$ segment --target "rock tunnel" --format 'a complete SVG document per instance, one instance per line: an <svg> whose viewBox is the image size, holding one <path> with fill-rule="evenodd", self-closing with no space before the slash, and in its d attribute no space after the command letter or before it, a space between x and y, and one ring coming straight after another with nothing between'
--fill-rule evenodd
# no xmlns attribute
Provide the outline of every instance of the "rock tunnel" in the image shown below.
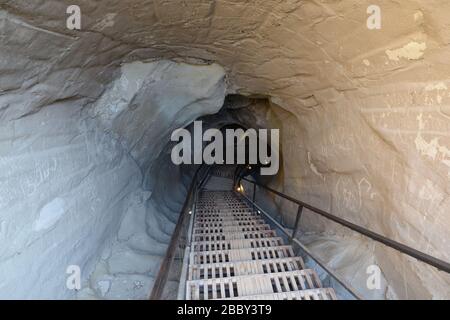
<svg viewBox="0 0 450 320"><path fill-rule="evenodd" d="M450 261L450 102L449 83L450 1L440 0L389 1L333 0L194 0L129 0L123 1L1 0L0 11L0 299L147 299L163 261L194 172L194 166L173 164L170 160L171 133L178 128L190 128L198 118L213 129L232 124L258 129L280 129L280 161L278 174L263 180L274 189L444 261ZM450 299L450 275L311 213L302 217L300 241L365 299ZM269 195L264 196L291 226L295 217L287 204ZM367 286L368 270L375 265L381 270L379 287L374 291ZM81 288L72 291L66 284L73 266L81 271ZM370 26L373 4L379 9L379 26ZM69 26L76 13L80 18L80 26Z"/></svg>

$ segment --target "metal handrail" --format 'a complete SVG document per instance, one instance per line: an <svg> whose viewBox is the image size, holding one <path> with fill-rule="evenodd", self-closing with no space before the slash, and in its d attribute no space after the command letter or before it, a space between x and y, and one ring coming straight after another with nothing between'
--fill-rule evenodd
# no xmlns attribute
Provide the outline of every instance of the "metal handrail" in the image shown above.
<svg viewBox="0 0 450 320"><path fill-rule="evenodd" d="M358 300L363 300L363 297L349 284L326 265L326 263L319 258L314 255L310 250L297 239L293 238L293 234L289 234L289 231L274 218L263 209L256 204L252 204L252 200L248 198L245 194L240 193L238 194L251 204L255 206L258 211L263 214L282 232L287 236L291 238L291 244L295 243L301 251L302 251L316 263L332 278L343 288L351 295Z"/></svg>
<svg viewBox="0 0 450 320"><path fill-rule="evenodd" d="M153 286L149 299L152 300L158 300L160 299L166 284L169 271L170 270L181 235L182 228L185 220L188 215L187 213L189 209L191 202L192 197L197 189L203 182L205 177L198 182L198 178L199 173L203 166L202 164L196 171L194 175L187 193L183 206L179 215L177 223L173 233L165 256L162 262Z"/></svg>
<svg viewBox="0 0 450 320"><path fill-rule="evenodd" d="M296 227L297 229L303 208L307 208L311 211L350 229L396 250L412 257L445 272L450 273L450 263L437 258L398 242L360 226L315 207L271 188L254 181L248 179L242 176L237 179L239 185L241 180L244 180L260 187L296 204L299 206L296 219ZM293 234L294 237L297 231L295 228ZM254 192L253 199L255 196L255 190Z"/></svg>

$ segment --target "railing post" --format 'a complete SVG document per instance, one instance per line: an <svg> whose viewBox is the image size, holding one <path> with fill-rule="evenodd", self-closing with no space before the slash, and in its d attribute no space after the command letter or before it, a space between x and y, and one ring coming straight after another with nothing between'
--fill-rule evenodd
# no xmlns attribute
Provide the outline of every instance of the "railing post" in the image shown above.
<svg viewBox="0 0 450 320"><path fill-rule="evenodd" d="M255 207L256 191L256 184L253 184L253 196L252 200L253 210L253 214L256 210L254 209L256 209Z"/></svg>
<svg viewBox="0 0 450 320"><path fill-rule="evenodd" d="M238 176L239 178L240 172L240 168L238 165L235 170L233 182L233 188L235 189L237 186Z"/></svg>
<svg viewBox="0 0 450 320"><path fill-rule="evenodd" d="M302 213L303 207L302 205L298 205L298 208L295 223L292 235L290 239L291 241L296 238L295 237L298 230L298 228L300 221Z"/></svg>

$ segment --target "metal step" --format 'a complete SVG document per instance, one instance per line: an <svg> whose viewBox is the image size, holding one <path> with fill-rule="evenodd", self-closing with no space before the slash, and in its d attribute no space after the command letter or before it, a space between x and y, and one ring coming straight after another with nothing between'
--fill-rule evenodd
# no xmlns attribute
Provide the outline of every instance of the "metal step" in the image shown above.
<svg viewBox="0 0 450 320"><path fill-rule="evenodd" d="M195 216L195 221L198 222L207 222L226 221L224 222L231 221L251 221L257 219L262 219L261 215L254 213L251 215L238 216L232 215L224 216L220 216L220 212L218 217L210 217L206 216L204 217L200 217L200 214Z"/></svg>
<svg viewBox="0 0 450 320"><path fill-rule="evenodd" d="M245 232L233 232L213 234L207 234L201 233L193 235L193 242L212 241L235 240L240 239L250 239L269 238L276 237L276 232L272 230L261 230L263 231Z"/></svg>
<svg viewBox="0 0 450 320"><path fill-rule="evenodd" d="M251 248L228 250L205 251L201 252L190 252L190 263L193 264L213 263L220 262L240 261L249 260L260 260L269 259L290 257L294 257L295 255L291 246L285 245L283 246L279 246L263 248Z"/></svg>
<svg viewBox="0 0 450 320"><path fill-rule="evenodd" d="M273 238L251 239L238 239L234 240L214 241L207 241L191 242L191 250L196 251L203 251L226 250L238 249L249 248L257 248L264 247L279 246L283 245L283 240L279 237L271 237Z"/></svg>
<svg viewBox="0 0 450 320"><path fill-rule="evenodd" d="M304 269L304 264L301 257L294 257L292 258L269 259L265 260L257 260L237 261L220 263L204 264L197 264L189 266L189 280L199 280L240 276L254 274L262 274L280 272L300 270Z"/></svg>
<svg viewBox="0 0 450 320"><path fill-rule="evenodd" d="M310 269L299 270L286 272L239 276L213 279L197 280L191 280L187 281L187 299L193 300L216 299L238 297L243 297L253 295L270 294L319 288L321 287L321 283L315 271Z"/></svg>
<svg viewBox="0 0 450 320"><path fill-rule="evenodd" d="M213 218L226 217L245 218L257 218L261 216L257 214L252 212L242 212L238 213L232 212L219 213L221 212L213 213L200 213L196 214L196 218L202 219L207 218Z"/></svg>
<svg viewBox="0 0 450 320"><path fill-rule="evenodd" d="M216 204L206 205L198 204L197 208L198 212L202 213L205 212L215 213L225 211L238 212L242 212L251 211L252 208L246 205L234 206L223 206Z"/></svg>
<svg viewBox="0 0 450 320"><path fill-rule="evenodd" d="M248 218L250 219L240 220L221 220L209 221L205 219L196 220L194 224L194 228L207 227L205 228L211 227L215 227L236 226L242 226L261 225L267 223L262 219Z"/></svg>
<svg viewBox="0 0 450 320"><path fill-rule="evenodd" d="M278 293L270 294L252 295L241 297L223 298L223 300L270 300L337 300L334 290L330 288L320 288L316 289L311 289L307 290L293 291Z"/></svg>
<svg viewBox="0 0 450 320"><path fill-rule="evenodd" d="M193 233L194 235L202 233L203 234L214 234L223 233L244 232L253 232L258 231L269 230L271 229L269 225L267 224L261 224L261 225L239 226L234 226L212 227L200 227L194 228Z"/></svg>

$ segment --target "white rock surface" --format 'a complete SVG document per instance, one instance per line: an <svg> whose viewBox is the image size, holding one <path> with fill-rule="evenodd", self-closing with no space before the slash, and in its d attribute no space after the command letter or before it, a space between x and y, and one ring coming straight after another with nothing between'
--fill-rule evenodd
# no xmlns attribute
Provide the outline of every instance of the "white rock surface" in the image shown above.
<svg viewBox="0 0 450 320"><path fill-rule="evenodd" d="M162 61L156 63L123 65L123 73L102 95L92 107L85 99L71 99L49 105L16 119L3 120L1 128L0 169L1 245L0 252L0 298L71 298L76 293L65 288L68 265L81 266L82 280L85 284L101 256L107 256L107 271L103 277L110 277L110 288L104 282L92 292L103 298L145 298L151 289L150 280L158 270L161 257L165 252L185 188L183 184L177 198L172 195L167 199L159 199L160 193L142 190L144 165L154 166L171 131L177 126L187 124L200 115L216 112L222 105L225 93L224 72L217 66L195 66ZM151 102L140 107L144 113L134 117L131 101L143 93ZM166 184L177 182L172 179L158 183L153 188L165 188ZM197 90L192 78L209 83ZM160 116L156 130L151 114ZM127 117L128 132L121 117ZM59 83L64 86L65 78L62 74ZM143 285L135 286L134 281L141 281ZM174 116L177 121L167 121ZM125 291L121 293L121 282ZM24 95L19 91L16 96ZM167 90L164 83L169 83ZM114 100L110 97L121 97Z"/></svg>
<svg viewBox="0 0 450 320"><path fill-rule="evenodd" d="M38 231L47 229L51 227L58 222L58 221L62 216L65 212L65 208L66 204L64 199L59 198L55 198L44 206L40 211L38 219L34 222L33 229L34 231Z"/></svg>

